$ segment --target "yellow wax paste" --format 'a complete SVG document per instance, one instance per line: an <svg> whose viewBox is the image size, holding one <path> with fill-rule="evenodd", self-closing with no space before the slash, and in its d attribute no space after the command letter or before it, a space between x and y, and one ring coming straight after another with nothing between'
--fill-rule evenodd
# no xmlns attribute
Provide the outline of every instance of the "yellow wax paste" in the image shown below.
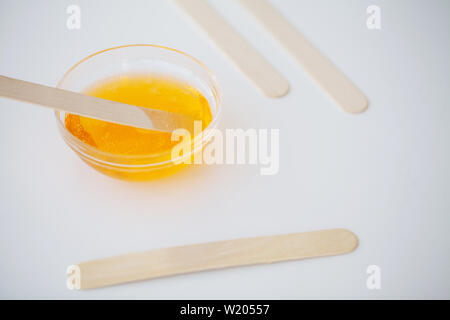
<svg viewBox="0 0 450 320"><path fill-rule="evenodd" d="M132 166L125 168L112 165L108 155L104 155L104 159L87 163L104 173L123 179L142 180L161 175L165 171L174 171L173 164L165 164L163 170L157 166L136 169L133 165L157 164L169 160L171 156L171 150L179 141L171 141L171 133L136 128L112 123L71 114L67 114L65 118L65 125L70 133L87 144L109 154L117 155L121 162ZM195 88L187 83L172 78L154 75L122 75L101 81L88 88L84 93L96 97L128 104L179 113L188 115L195 120L202 121L203 128L207 127L212 119L212 113L207 99ZM99 154L95 154L95 158L99 159Z"/></svg>

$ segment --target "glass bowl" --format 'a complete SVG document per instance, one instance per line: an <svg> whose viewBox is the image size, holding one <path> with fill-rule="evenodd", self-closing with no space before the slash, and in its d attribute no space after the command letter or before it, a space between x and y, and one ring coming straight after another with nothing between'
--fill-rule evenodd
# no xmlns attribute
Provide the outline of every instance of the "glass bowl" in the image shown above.
<svg viewBox="0 0 450 320"><path fill-rule="evenodd" d="M67 71L57 85L58 88L78 92L83 92L90 86L104 79L127 73L150 73L166 76L184 81L191 85L201 92L208 101L212 115L212 120L203 132L208 132L217 127L220 118L222 101L222 94L215 77L200 61L183 52L161 46L145 44L136 44L116 47L100 51L89 56L79 62ZM69 146L83 161L103 174L125 180L148 180L174 173L186 165L179 158L176 162L171 157L171 150L160 154L136 155L123 155L105 152L80 140L65 128L65 112L55 111L58 128L64 140ZM203 134L195 143L196 147L191 149L191 153L183 155L184 158L193 157L195 153L201 152L210 138L209 134Z"/></svg>

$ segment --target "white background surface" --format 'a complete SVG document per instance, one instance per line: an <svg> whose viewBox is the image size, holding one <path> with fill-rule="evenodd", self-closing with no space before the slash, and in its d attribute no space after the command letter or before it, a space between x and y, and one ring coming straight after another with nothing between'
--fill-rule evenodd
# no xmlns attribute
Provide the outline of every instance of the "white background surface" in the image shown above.
<svg viewBox="0 0 450 320"><path fill-rule="evenodd" d="M448 97L450 70L449 56L450 1L271 0L273 4L355 83L369 97L370 107L364 114L354 116L341 112L262 28L235 0L210 2L291 82L291 92L282 99L269 99L262 95L182 12L170 1L143 0L123 1L32 1L2 0L0 4L0 74L54 86L68 68L91 53L118 45L140 43L160 44L187 52L203 61L216 74L224 92L224 115L220 128L281 128L280 173L275 176L260 176L257 166L205 166L189 169L164 180L138 184L118 181L102 175L86 165L61 141L52 111L0 98L0 255L0 298L59 298L68 299L135 298L165 299L178 298L450 298L450 109ZM358 249L349 255L185 275L83 292L69 291L65 284L66 266L85 260L149 249L217 240L314 230L344 226L356 233L361 241ZM382 29L377 32L366 28L366 7L371 4L379 5L382 11ZM382 290L368 290L366 286L366 267L373 264L380 265L382 272ZM66 7L75 3L81 7L81 29L70 31L66 28Z"/></svg>

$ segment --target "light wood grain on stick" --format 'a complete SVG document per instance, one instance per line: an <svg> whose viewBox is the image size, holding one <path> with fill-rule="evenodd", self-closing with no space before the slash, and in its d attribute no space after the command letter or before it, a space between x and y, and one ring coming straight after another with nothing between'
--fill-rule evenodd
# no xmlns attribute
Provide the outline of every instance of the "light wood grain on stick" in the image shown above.
<svg viewBox="0 0 450 320"><path fill-rule="evenodd" d="M159 110L120 103L61 89L21 80L7 77L0 75L0 96L33 104L51 108L61 111L92 118L140 128L167 132L171 132L179 128L191 129L193 126L194 119L186 115Z"/></svg>
<svg viewBox="0 0 450 320"><path fill-rule="evenodd" d="M189 14L193 19L208 35L249 79L269 97L281 97L288 93L289 89L289 83L280 73L237 32L212 8L203 0L174 0L182 10Z"/></svg>
<svg viewBox="0 0 450 320"><path fill-rule="evenodd" d="M293 57L307 72L310 76L331 98L342 110L351 113L360 113L367 109L368 105L367 97L340 71L322 54L276 9L266 0L239 0L245 8L247 8L274 37Z"/></svg>
<svg viewBox="0 0 450 320"><path fill-rule="evenodd" d="M148 251L89 261L78 264L80 271L81 289L88 289L135 281L208 270L240 266L269 263L342 254L350 252L355 249L358 243L357 237L350 231L343 229L331 229L318 231L232 240L190 245Z"/></svg>

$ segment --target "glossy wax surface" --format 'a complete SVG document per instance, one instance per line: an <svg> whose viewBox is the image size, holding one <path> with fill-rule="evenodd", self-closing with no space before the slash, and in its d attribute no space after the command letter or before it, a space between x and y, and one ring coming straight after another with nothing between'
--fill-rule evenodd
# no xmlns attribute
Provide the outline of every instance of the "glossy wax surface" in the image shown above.
<svg viewBox="0 0 450 320"><path fill-rule="evenodd" d="M154 75L122 75L104 80L88 88L84 93L93 96L128 104L186 114L203 122L203 129L211 122L212 116L208 101L197 89L188 84L172 78ZM107 122L76 115L67 114L65 120L65 126L76 137L99 150L115 154L126 155L141 155L162 154L169 151L178 141L171 141L171 133L141 129Z"/></svg>

